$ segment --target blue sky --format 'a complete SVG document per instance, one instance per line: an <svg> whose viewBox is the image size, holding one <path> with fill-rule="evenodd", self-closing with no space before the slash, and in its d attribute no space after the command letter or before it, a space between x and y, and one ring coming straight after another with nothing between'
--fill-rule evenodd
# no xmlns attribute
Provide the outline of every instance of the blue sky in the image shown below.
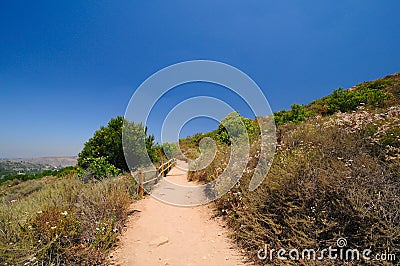
<svg viewBox="0 0 400 266"><path fill-rule="evenodd" d="M400 71L400 20L398 13L400 2L395 0L381 1L372 0L336 1L207 1L16 1L0 1L0 110L1 114L0 157L17 157L75 155L80 151L84 143L101 125L105 125L112 116L123 115L132 93L148 76L169 65L187 60L204 59L220 61L238 68L248 74L263 90L273 110L287 109L293 103L305 103L329 93L336 87L349 87L359 82L370 80ZM184 134L210 129L215 123L192 121L192 126L187 125ZM210 93L214 89L206 85L200 89L191 89ZM157 127L157 116L152 124ZM216 94L222 97L226 94Z"/></svg>

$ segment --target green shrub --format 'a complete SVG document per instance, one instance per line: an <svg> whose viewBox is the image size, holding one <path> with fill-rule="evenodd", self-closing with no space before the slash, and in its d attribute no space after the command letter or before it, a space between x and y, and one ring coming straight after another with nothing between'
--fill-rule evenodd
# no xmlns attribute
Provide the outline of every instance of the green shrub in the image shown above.
<svg viewBox="0 0 400 266"><path fill-rule="evenodd" d="M260 134L260 130L257 121L242 117L236 112L232 112L225 117L221 122L213 137L222 143L231 144L232 139L237 139L247 135L250 141L257 139Z"/></svg>
<svg viewBox="0 0 400 266"><path fill-rule="evenodd" d="M107 177L113 177L122 174L122 171L111 164L103 157L94 158L90 157L83 159L82 162L86 167L85 169L79 168L78 171L78 176L82 178L86 181L89 179L101 179Z"/></svg>
<svg viewBox="0 0 400 266"><path fill-rule="evenodd" d="M399 125L395 125L386 130L383 136L381 137L381 141L382 145L386 146L390 146L398 148L400 148L400 127Z"/></svg>
<svg viewBox="0 0 400 266"><path fill-rule="evenodd" d="M295 122L293 123L298 124L301 122L312 116L316 113L314 110L309 111L305 106L298 104L292 104L291 106L291 110L288 111L284 110L276 112L274 114L275 121L276 125L282 125L288 122Z"/></svg>
<svg viewBox="0 0 400 266"><path fill-rule="evenodd" d="M324 101L327 105L328 114L332 114L338 111L345 112L352 111L362 104L368 107L383 107L385 100L389 98L384 92L379 89L377 89L373 86L361 86L352 91L347 90L343 90L342 88L337 89L330 95L326 97Z"/></svg>
<svg viewBox="0 0 400 266"><path fill-rule="evenodd" d="M163 151L168 157L172 158L178 156L180 153L180 151L178 143L163 143L162 146Z"/></svg>
<svg viewBox="0 0 400 266"><path fill-rule="evenodd" d="M286 110L275 112L274 115L276 125L282 125L288 122L293 122L296 124L316 115L323 115L321 116L331 115L339 111L344 112L354 111L361 105L363 105L370 109L373 109L385 107L392 105L400 104L400 73L397 73L378 80L362 83L349 90L341 88L334 90L332 94L317 100L316 100L305 106L297 104L292 105L290 110L286 111Z"/></svg>

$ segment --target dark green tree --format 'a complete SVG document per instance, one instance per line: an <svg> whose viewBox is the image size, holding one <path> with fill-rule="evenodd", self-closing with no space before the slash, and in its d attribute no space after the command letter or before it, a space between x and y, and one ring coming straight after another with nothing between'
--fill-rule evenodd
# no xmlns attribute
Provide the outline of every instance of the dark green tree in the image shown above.
<svg viewBox="0 0 400 266"><path fill-rule="evenodd" d="M147 136L147 128L144 128L141 123L137 124L126 120L121 116L111 119L107 126L103 126L95 132L93 137L86 142L83 149L78 156L78 165L83 168L87 168L90 166L87 162L93 161L89 158L104 158L107 162L124 171L130 171L124 154L122 138L122 133L124 129L124 142L130 164L137 165L138 167L148 162L147 156L149 156L152 162L157 161L156 145L154 142L154 136L152 135ZM141 144L145 142L145 146Z"/></svg>
<svg viewBox="0 0 400 266"><path fill-rule="evenodd" d="M157 152L157 146L154 142L154 136L152 135L147 136L147 128L144 128L141 123L137 124L130 122L126 121L123 130L123 142L126 160L130 170L135 170L141 167L146 167L158 161Z"/></svg>
<svg viewBox="0 0 400 266"><path fill-rule="evenodd" d="M150 158L152 162L159 162L159 154L158 149L156 149L155 139L154 135L147 135L147 126L145 129L146 140L145 138L146 149Z"/></svg>
<svg viewBox="0 0 400 266"><path fill-rule="evenodd" d="M119 116L110 120L107 126L103 126L95 132L93 137L88 140L84 145L83 150L79 153L78 158L78 165L86 169L90 165L87 165L88 158L97 158L104 157L107 162L122 170L127 171L128 167L126 163L122 147L122 129L124 122L124 118L121 116Z"/></svg>

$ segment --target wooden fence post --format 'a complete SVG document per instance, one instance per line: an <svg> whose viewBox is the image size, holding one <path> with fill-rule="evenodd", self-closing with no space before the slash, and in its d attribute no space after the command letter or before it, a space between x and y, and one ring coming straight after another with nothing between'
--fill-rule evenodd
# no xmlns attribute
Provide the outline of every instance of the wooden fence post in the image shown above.
<svg viewBox="0 0 400 266"><path fill-rule="evenodd" d="M142 198L144 194L143 183L143 172L141 169L139 172L139 182L138 193L140 197L141 198Z"/></svg>

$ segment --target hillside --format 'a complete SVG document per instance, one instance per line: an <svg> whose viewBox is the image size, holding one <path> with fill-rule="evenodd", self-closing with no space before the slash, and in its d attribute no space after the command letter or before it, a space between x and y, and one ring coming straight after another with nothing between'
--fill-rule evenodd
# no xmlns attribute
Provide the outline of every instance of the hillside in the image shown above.
<svg viewBox="0 0 400 266"><path fill-rule="evenodd" d="M374 254L390 253L400 258L400 73L377 80L360 84L348 90L340 89L307 105L292 105L291 110L277 112L274 117L261 118L276 122L277 148L270 170L261 185L254 192L247 189L260 155L260 130L257 121L241 117L250 141L250 159L240 181L226 194L212 203L215 213L213 219L223 220L228 227L222 229L214 228L210 237L196 225L212 226L211 217L201 221L199 214L187 208L180 208L177 216L187 218L166 225L162 220L173 212L148 200L136 205L138 186L131 176L124 173L104 156L113 148L117 155L122 152L118 145L122 123L113 128L114 122L121 122L123 118L112 119L107 127L101 127L87 143L88 158L82 159L82 165L44 173L29 180L17 178L0 182L0 264L9 265L61 264L66 265L107 265L107 256L117 242L130 214L141 211L142 222L135 215L131 220L143 225L141 233L151 239L167 232L180 234L171 236L169 245L160 244L165 253L155 256L156 264L180 259L179 255L171 259L167 250L177 251L184 241L192 240L178 231L176 224L193 231L191 235L203 237L202 241L186 242L188 247L200 250L218 257L228 264L233 264L233 259L214 249L216 236L221 242L226 229L244 259L257 265L342 265L344 261L332 261L326 257L317 261L299 259L282 261L276 257L259 259L256 252L265 247L276 251L280 249L323 249L337 246L337 241L344 238L351 249L371 249ZM232 139L222 124L214 131L179 140L186 157L195 158L200 155L199 145L206 149L208 144L200 141L206 136L216 141L217 153L211 164L204 169L188 172L188 183L207 182L216 179L228 165ZM33 163L61 164L71 162L76 158L42 158L32 162L0 161L8 169L44 167ZM237 113L233 113L224 118L224 124L234 129L237 138L245 131L237 128ZM391 265L399 261L352 261L348 265L369 264ZM153 136L148 136L149 150L162 157L161 147L154 144ZM126 241L145 251L149 249L148 241L137 245L132 237ZM207 193L215 193L225 183L219 182L208 188ZM213 258L193 252L193 258L201 258L202 265ZM92 152L102 149L104 153L94 159ZM137 227L130 227L131 234L136 237ZM125 253L132 257L132 249L125 247ZM170 178L183 177L172 172ZM114 136L113 141L105 142L110 136ZM143 206L143 211L137 210L135 206ZM219 243L226 249L230 245Z"/></svg>
<svg viewBox="0 0 400 266"><path fill-rule="evenodd" d="M45 157L25 158L18 158L4 159L0 159L0 162L4 161L19 162L24 162L33 164L46 166L50 166L54 168L62 168L70 166L75 166L77 163L77 157L75 156L66 156L62 157Z"/></svg>
<svg viewBox="0 0 400 266"><path fill-rule="evenodd" d="M46 176L63 176L71 172L76 164L76 157L43 157L39 158L28 158L6 159L0 159L0 183L6 182L8 180L12 180L16 179L24 181L31 179L35 179L40 178Z"/></svg>
<svg viewBox="0 0 400 266"><path fill-rule="evenodd" d="M49 176L23 182L16 179L0 184L0 265L103 265L108 251L114 246L118 236L122 230L128 213L128 208L136 194L137 188L130 176L124 176L104 178L100 180L83 180L74 172L67 172L67 175L61 177Z"/></svg>
<svg viewBox="0 0 400 266"><path fill-rule="evenodd" d="M274 115L277 126L277 150L269 172L264 181L257 190L250 192L248 186L258 160L260 140L256 133L250 136L250 159L239 183L228 193L216 201L217 214L225 218L231 230L231 236L256 264L267 264L282 265L303 263L310 264L301 259L291 260L280 260L275 257L261 260L257 257L257 250L266 246L275 250L282 248L286 250L311 248L321 250L330 246L336 247L338 238L345 238L349 247L361 250L368 248L376 254L390 252L400 256L400 127L400 73L374 81L366 82L355 86L349 90L338 89L332 94L306 105L293 105L291 110L278 112ZM222 138L224 131L220 128L215 131L182 140L181 145L187 155L193 157L198 156L199 150L195 148L201 138L206 136L215 139L219 149L213 163L203 170L188 173L191 180L210 181L223 172L229 159L229 143ZM331 265L332 261L326 258L316 263ZM252 124L248 123L245 128L255 131ZM373 264L386 264L376 260ZM361 262L350 262L356 264Z"/></svg>
<svg viewBox="0 0 400 266"><path fill-rule="evenodd" d="M1 179L7 176L21 174L35 174L43 171L46 170L54 169L54 167L47 165L36 164L28 162L23 161L1 160L0 161L0 179Z"/></svg>

